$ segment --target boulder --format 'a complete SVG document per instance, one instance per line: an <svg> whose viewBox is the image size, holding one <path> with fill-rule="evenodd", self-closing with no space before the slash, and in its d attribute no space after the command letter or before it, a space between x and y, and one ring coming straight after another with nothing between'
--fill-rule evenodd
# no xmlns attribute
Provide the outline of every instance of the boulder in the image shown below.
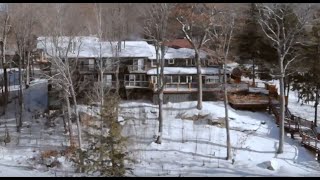
<svg viewBox="0 0 320 180"><path fill-rule="evenodd" d="M275 171L279 169L279 165L277 161L274 159L264 162L266 166L267 169Z"/></svg>

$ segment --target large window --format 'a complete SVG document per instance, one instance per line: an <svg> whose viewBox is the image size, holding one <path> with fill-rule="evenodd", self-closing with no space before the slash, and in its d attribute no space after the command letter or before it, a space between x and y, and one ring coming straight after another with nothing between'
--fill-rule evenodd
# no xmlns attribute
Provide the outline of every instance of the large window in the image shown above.
<svg viewBox="0 0 320 180"><path fill-rule="evenodd" d="M189 66L195 66L196 64L195 63L195 59L191 58L193 59L186 59L186 65Z"/></svg>
<svg viewBox="0 0 320 180"><path fill-rule="evenodd" d="M193 82L192 81L192 76L187 76L186 78L186 82L189 83Z"/></svg>
<svg viewBox="0 0 320 180"><path fill-rule="evenodd" d="M84 70L88 70L90 71L95 69L95 60L93 59L83 59L81 62L81 69Z"/></svg>
<svg viewBox="0 0 320 180"><path fill-rule="evenodd" d="M144 68L144 59L134 59L133 62L133 69L131 70L136 71L142 71Z"/></svg>
<svg viewBox="0 0 320 180"><path fill-rule="evenodd" d="M108 59L103 59L103 67L105 67L109 69L111 69L111 67L112 67L114 62L113 61L112 59L106 58Z"/></svg>
<svg viewBox="0 0 320 180"><path fill-rule="evenodd" d="M112 75L104 75L104 80L107 86L112 86Z"/></svg>
<svg viewBox="0 0 320 180"><path fill-rule="evenodd" d="M179 76L172 76L172 80L171 83L179 83Z"/></svg>
<svg viewBox="0 0 320 180"><path fill-rule="evenodd" d="M185 76L180 76L180 83L187 83L187 77Z"/></svg>

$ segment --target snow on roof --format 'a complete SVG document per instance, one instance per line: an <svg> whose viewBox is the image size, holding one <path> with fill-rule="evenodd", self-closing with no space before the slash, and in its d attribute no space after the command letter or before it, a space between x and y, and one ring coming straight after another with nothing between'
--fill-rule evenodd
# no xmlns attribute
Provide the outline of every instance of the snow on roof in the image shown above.
<svg viewBox="0 0 320 180"><path fill-rule="evenodd" d="M118 43L117 41L107 42L109 41L103 41L99 42L99 38L92 36L77 36L72 39L75 43L74 50L69 50L68 57L91 58L100 56L100 42L101 44L101 57L116 57L116 50ZM71 42L71 38L66 36L62 36L62 37L54 39L51 37L38 37L37 48L40 49L45 49L49 56L53 56L57 53L65 54L66 53L69 42ZM149 48L147 42L143 41L121 41L121 50L122 51L118 52L118 57L149 57L153 55ZM58 43L53 43L53 40L57 40ZM55 44L59 44L57 49Z"/></svg>
<svg viewBox="0 0 320 180"><path fill-rule="evenodd" d="M195 67L165 67L164 70L164 74L197 74L197 68ZM202 75L203 74L220 74L219 68L201 68ZM157 74L157 68L155 68L147 71L148 76L149 75L153 75ZM222 69L221 72L222 74Z"/></svg>
<svg viewBox="0 0 320 180"><path fill-rule="evenodd" d="M168 59L179 59L179 58L183 59L190 58L194 58L195 54L195 51L193 49L183 48L176 49L168 47L166 49L165 57L163 58ZM152 56L148 58L150 59L156 59L156 54L155 47L152 45L148 44L149 47L151 52L152 52ZM200 51L200 58L202 59L206 58L206 53L204 51Z"/></svg>

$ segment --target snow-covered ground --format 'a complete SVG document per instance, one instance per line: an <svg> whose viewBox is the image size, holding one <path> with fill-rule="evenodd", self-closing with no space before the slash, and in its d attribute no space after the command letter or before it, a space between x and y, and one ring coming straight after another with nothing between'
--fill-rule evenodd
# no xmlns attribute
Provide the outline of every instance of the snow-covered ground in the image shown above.
<svg viewBox="0 0 320 180"><path fill-rule="evenodd" d="M129 142L129 150L130 157L134 159L135 163L130 166L134 169L127 175L134 176L320 176L320 170L319 163L315 160L315 156L300 145L298 140L292 140L288 135L285 139L284 153L279 155L275 153L278 145L278 140L279 130L272 117L266 113L260 112L238 111L230 108L229 114L230 118L232 151L234 158L234 164L230 161L223 160L226 156L225 128L207 124L208 120L221 120L224 115L223 102L204 102L202 111L196 110L196 102L168 103L165 107L164 116L163 143L160 145L153 143L158 127L156 106L147 103L125 102L122 105L121 118L126 122L124 126L124 131L130 139ZM271 160L276 161L280 168L274 171L266 169L264 162ZM199 120L186 120L195 115L201 118Z"/></svg>
<svg viewBox="0 0 320 180"><path fill-rule="evenodd" d="M0 117L0 177L7 176L51 176L68 174L70 169L68 166L64 172L64 166L69 165L68 162L59 169L49 169L43 166L40 166L34 159L38 158L40 153L46 150L58 150L67 145L67 139L64 133L63 124L61 119L54 120L55 127L51 127L47 125L46 118L40 116L47 109L47 81L42 79L34 79L31 83L29 88L24 90L24 104L23 123L20 134L16 132L16 118L18 118L18 107L17 91L10 91L10 102L8 105L6 114ZM11 141L5 145L3 141L6 127L8 129ZM0 109L2 113L2 106ZM34 117L38 115L41 117Z"/></svg>
<svg viewBox="0 0 320 180"><path fill-rule="evenodd" d="M315 109L314 106L314 102L310 102L309 104L305 104L305 102L302 106L301 102L302 101L298 102L298 95L297 91L289 91L289 93L288 106L292 114L293 113L295 115L306 119L312 121L314 120ZM273 80L271 81L267 81L268 83L276 85L277 88L279 93L279 81L277 80ZM258 82L258 87L264 87L264 83L265 81L258 79L256 79L256 82ZM317 118L320 119L320 106L318 106L318 113ZM246 78L242 78L242 80L252 82L252 79ZM320 122L318 122L318 126L320 126Z"/></svg>
<svg viewBox="0 0 320 180"><path fill-rule="evenodd" d="M203 109L200 111L196 109L196 102L169 103L164 106L163 142L161 145L153 143L158 129L157 112L157 105L140 101L122 101L119 119L123 125L123 134L128 137L128 150L131 161L127 161L127 166L133 169L127 172L127 176L320 176L320 165L315 159L315 155L301 146L299 140L292 140L289 135L285 139L284 153L279 155L275 154L278 143L279 128L275 124L273 117L265 112L255 112L235 110L230 107L229 112L231 131L232 154L235 162L224 160L226 153L225 132L223 120L224 110L222 102L203 102ZM11 142L5 146L2 140L0 144L0 176L75 176L71 163L62 160L62 166L58 168L47 168L30 159L38 157L41 152L50 149L60 149L67 145L67 136L64 132L62 118L55 119L53 127L46 125L46 117L40 117L36 118L35 115L43 112L47 106L47 80L36 79L32 82L30 87L24 91L25 111L23 118L23 126L20 134L16 133L15 122L18 106L15 97L8 106L9 112L5 115L0 117L0 139L4 137L5 124L7 125L11 138ZM296 101L294 91L288 102L290 108L295 114L301 110L312 118L314 108L310 105L301 106ZM277 163L279 167L274 171L266 169L265 162L270 160ZM88 106L80 105L78 110L88 112ZM96 114L100 110L94 106L91 114Z"/></svg>

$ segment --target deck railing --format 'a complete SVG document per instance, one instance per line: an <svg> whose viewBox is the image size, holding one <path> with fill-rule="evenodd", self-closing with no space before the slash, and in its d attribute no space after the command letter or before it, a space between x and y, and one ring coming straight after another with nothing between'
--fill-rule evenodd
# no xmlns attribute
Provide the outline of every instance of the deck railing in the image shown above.
<svg viewBox="0 0 320 180"><path fill-rule="evenodd" d="M144 88L149 87L149 82L147 81L124 81L124 85L128 88L129 87L142 87Z"/></svg>

